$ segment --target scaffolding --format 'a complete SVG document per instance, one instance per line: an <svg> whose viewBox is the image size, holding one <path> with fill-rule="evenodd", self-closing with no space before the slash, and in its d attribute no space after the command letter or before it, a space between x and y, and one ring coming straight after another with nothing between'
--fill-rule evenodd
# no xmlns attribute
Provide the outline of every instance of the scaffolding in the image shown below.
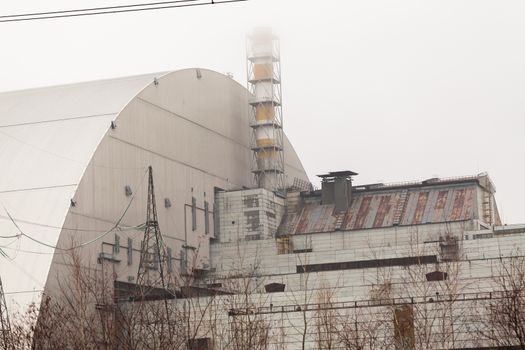
<svg viewBox="0 0 525 350"><path fill-rule="evenodd" d="M251 94L250 105L250 125L252 129L251 146L253 153L253 163L252 170L256 186L280 193L285 193L284 150L282 107L280 52L279 40L269 28L258 28L247 39L247 70L248 88Z"/></svg>

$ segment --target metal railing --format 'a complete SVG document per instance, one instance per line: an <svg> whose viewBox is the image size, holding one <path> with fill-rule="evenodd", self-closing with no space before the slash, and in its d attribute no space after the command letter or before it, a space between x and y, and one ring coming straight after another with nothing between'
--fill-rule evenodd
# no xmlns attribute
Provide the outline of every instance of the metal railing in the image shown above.
<svg viewBox="0 0 525 350"><path fill-rule="evenodd" d="M369 186L375 189L383 188L402 187L422 185L426 183L430 184L451 182L455 181L459 181L478 180L480 177L487 176L487 173L480 173L476 175L458 176L454 177L436 178L432 178L424 180L405 181L401 182L381 183L369 185L357 185L356 187L360 188L361 187L365 188Z"/></svg>
<svg viewBox="0 0 525 350"><path fill-rule="evenodd" d="M380 307L413 304L452 302L477 301L482 300L500 299L505 298L505 292L493 291L491 292L480 292L453 294L442 295L438 294L430 296L390 298L386 299L373 299L325 303L293 304L278 306L274 305L258 307L233 308L228 311L228 316L265 314L312 311L336 309L350 309L361 308Z"/></svg>

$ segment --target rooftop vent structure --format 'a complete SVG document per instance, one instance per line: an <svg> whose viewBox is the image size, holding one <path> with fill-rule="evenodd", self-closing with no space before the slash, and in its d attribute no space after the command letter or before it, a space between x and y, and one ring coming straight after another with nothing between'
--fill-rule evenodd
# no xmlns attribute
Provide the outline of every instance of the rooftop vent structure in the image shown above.
<svg viewBox="0 0 525 350"><path fill-rule="evenodd" d="M358 175L357 173L347 170L345 171L329 172L328 174L318 175L322 180L321 201L322 204L335 204L335 210L338 212L342 212L347 210L351 204L352 200L352 181L351 176Z"/></svg>

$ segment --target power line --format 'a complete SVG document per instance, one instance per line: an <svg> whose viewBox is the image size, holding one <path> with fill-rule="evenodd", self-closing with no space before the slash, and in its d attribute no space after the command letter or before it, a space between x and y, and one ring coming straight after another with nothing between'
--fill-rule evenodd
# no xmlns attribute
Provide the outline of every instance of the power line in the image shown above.
<svg viewBox="0 0 525 350"><path fill-rule="evenodd" d="M0 249L5 249L14 250L16 254L21 253L33 254L38 255L56 255L56 254L60 255L64 255L67 253L63 252L55 252L57 251L49 252L42 252L29 250L25 250L16 248L12 248L7 246L0 246ZM11 261L12 260L8 255L4 256L4 257Z"/></svg>
<svg viewBox="0 0 525 350"><path fill-rule="evenodd" d="M21 219L14 217L13 220L17 222L41 227L57 229L68 231L77 232L92 232L101 233L106 232L106 230L98 229L76 228L69 227L65 226L61 227L61 226L54 225L42 223L38 223L38 222ZM119 225L119 231L133 230L137 228L134 226L129 226ZM20 236L20 234L15 234L7 236L0 235L0 239L5 239L14 238ZM11 220L9 216L0 214L0 219L4 219ZM113 224L115 222L107 222Z"/></svg>
<svg viewBox="0 0 525 350"><path fill-rule="evenodd" d="M90 8L84 8L69 10L52 11L21 14L5 15L0 16L0 23L51 19L75 17L101 15L145 11L167 9L198 6L224 4L250 1L248 0L224 0L220 1L208 0L176 0L172 1L166 1L150 3L146 3Z"/></svg>
<svg viewBox="0 0 525 350"><path fill-rule="evenodd" d="M57 250L66 252L89 245L103 238L110 233L115 231L119 229L120 224L124 218L134 200L137 192L133 194L123 212L115 224L109 230L94 238L86 242L84 242L76 246L68 248L63 248L43 242L27 234L22 230L6 208L4 205L3 207L7 215L15 227L19 232L19 236L23 236L40 245ZM145 175L149 173L146 171L143 176L140 183L139 188L140 189L144 183ZM142 225L138 225L134 227L128 227L128 229L141 229L145 226ZM4 253L1 251L0 249L0 253Z"/></svg>
<svg viewBox="0 0 525 350"><path fill-rule="evenodd" d="M63 10L44 12L39 12L23 14L9 15L4 15L0 16L0 19L7 18L12 18L32 16L52 15L68 13L83 12L93 11L108 10L112 10L128 8L137 7L152 6L173 4L178 3L183 3L200 1L202 0L178 0L174 1L167 1L148 3L138 4L122 5L102 7L89 8L85 8L69 10Z"/></svg>
<svg viewBox="0 0 525 350"><path fill-rule="evenodd" d="M20 291L4 292L4 295L23 294L29 294L36 293L40 293L44 291L45 290L41 289L39 290L32 290Z"/></svg>

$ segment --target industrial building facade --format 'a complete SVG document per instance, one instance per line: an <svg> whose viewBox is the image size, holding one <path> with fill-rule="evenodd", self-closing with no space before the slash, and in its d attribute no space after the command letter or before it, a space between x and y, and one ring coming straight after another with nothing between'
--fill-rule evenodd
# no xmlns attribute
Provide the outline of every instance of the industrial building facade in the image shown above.
<svg viewBox="0 0 525 350"><path fill-rule="evenodd" d="M0 200L4 210L0 215L0 248L4 256L0 269L8 307L17 308L44 297L57 298L71 274L70 254L76 253L83 267L112 277L112 299L92 304L93 313L111 311L115 324L123 325L122 317L139 305L164 303L166 310L179 310L175 321L187 327L178 347L170 337L172 348L209 349L469 349L520 348L519 338L507 335L505 347L500 342L503 330L489 328L490 317L509 296L502 283L510 267L521 258L525 243L525 226L501 224L494 196L495 188L487 174L408 183L353 185L354 171L337 171L322 175L322 189L313 189L299 159L282 131L279 50L270 36L270 46L256 38L248 58L250 91L226 76L203 68L0 94L0 158L6 166L0 175ZM126 337L118 327L111 336L119 339L108 348L165 348L144 345L151 337L132 347L130 328ZM150 255L150 242L145 235L149 225L161 231ZM144 275L165 274L161 284L145 285ZM144 287L151 288L138 298L132 291ZM524 300L521 293L514 301Z"/></svg>
<svg viewBox="0 0 525 350"><path fill-rule="evenodd" d="M249 285L254 294L247 303L230 311L229 320L240 318L247 322L263 322L273 333L267 338L274 348L301 349L521 349L522 341L508 338L506 343L488 339L487 330L494 322L489 315L496 305L504 305L509 290L501 283L515 260L523 263L522 253L525 234L525 225L501 225L494 197L495 188L486 174L461 178L443 179L434 178L421 182L351 186L352 172L334 172L323 176L323 189L315 191L289 192L285 201L278 197L272 201L252 190L219 194L218 200L221 222L216 240L212 245L212 261L208 284L221 287ZM254 204L268 209L253 226ZM523 264L516 273L516 287L523 284ZM239 232L235 218L243 215L246 226ZM276 229L265 217L283 217ZM502 334L492 329L493 334Z"/></svg>

